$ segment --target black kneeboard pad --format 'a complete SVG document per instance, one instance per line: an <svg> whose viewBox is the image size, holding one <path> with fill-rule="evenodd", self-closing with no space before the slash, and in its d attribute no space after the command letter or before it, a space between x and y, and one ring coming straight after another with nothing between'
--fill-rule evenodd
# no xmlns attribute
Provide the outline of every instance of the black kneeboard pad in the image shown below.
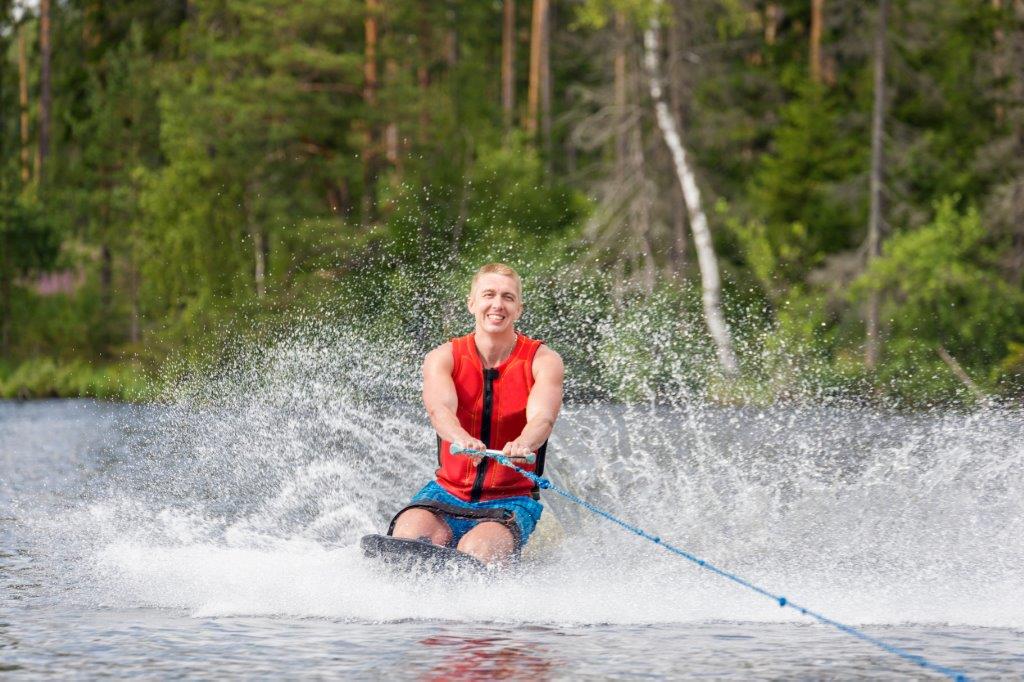
<svg viewBox="0 0 1024 682"><path fill-rule="evenodd" d="M482 571L486 568L484 564L473 556L455 549L439 546L423 541L374 534L364 536L360 542L364 556L379 560L389 566L409 571L425 570L430 572L469 571Z"/></svg>

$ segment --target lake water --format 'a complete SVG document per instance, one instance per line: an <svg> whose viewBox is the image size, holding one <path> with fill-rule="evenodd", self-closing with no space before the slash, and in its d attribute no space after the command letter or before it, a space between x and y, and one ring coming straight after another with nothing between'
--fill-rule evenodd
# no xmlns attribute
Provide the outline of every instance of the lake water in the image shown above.
<svg viewBox="0 0 1024 682"><path fill-rule="evenodd" d="M920 668L742 589L545 492L545 516L520 568L512 574L456 581L392 575L361 558L355 546L361 534L381 531L396 508L430 476L432 436L416 405L337 389L336 377L296 378L293 373L273 386L259 382L159 406L132 407L86 401L0 402L0 669L5 677L149 676L202 678L298 676L365 679L600 678L884 679L931 676ZM710 561L811 608L976 678L1024 678L1024 413L1009 408L888 415L857 406L791 406L772 409L587 405L569 405L554 434L548 473L556 483Z"/></svg>

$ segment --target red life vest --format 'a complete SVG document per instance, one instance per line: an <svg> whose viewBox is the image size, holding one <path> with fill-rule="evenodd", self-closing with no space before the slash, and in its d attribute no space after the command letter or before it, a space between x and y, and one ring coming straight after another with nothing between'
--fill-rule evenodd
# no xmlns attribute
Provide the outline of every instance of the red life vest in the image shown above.
<svg viewBox="0 0 1024 682"><path fill-rule="evenodd" d="M491 449L500 449L520 435L526 424L526 407L529 394L534 382L532 367L535 355L542 342L519 334L509 358L496 368L484 370L472 334L452 339L453 367L452 375L458 399L457 416L461 425L470 435L481 440ZM514 471L486 458L475 466L470 457L450 454L450 442L439 438L437 482L458 498L473 502L537 493L533 483ZM518 464L522 468L541 476L546 443L539 449L536 464Z"/></svg>

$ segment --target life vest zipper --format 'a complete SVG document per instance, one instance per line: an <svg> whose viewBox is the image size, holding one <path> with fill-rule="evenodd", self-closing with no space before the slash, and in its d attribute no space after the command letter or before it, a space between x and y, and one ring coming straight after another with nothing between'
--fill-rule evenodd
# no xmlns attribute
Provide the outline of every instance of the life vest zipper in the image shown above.
<svg viewBox="0 0 1024 682"><path fill-rule="evenodd" d="M493 403L493 381L499 376L498 369L488 368L483 370L484 383L482 412L480 434L480 440L490 449L491 426ZM488 458L483 458L478 465L475 479L471 492L471 502L479 502L490 462Z"/></svg>

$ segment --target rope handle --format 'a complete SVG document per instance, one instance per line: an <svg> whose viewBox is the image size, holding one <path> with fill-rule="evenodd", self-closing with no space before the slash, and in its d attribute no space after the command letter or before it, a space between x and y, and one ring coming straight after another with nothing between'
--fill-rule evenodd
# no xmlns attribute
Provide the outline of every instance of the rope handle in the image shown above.
<svg viewBox="0 0 1024 682"><path fill-rule="evenodd" d="M530 464L536 463L536 453L529 453L525 455L507 458L502 451L490 449L482 451L465 448L452 442L450 449L451 454L455 455L489 457L501 462L502 459L516 461L524 461Z"/></svg>

